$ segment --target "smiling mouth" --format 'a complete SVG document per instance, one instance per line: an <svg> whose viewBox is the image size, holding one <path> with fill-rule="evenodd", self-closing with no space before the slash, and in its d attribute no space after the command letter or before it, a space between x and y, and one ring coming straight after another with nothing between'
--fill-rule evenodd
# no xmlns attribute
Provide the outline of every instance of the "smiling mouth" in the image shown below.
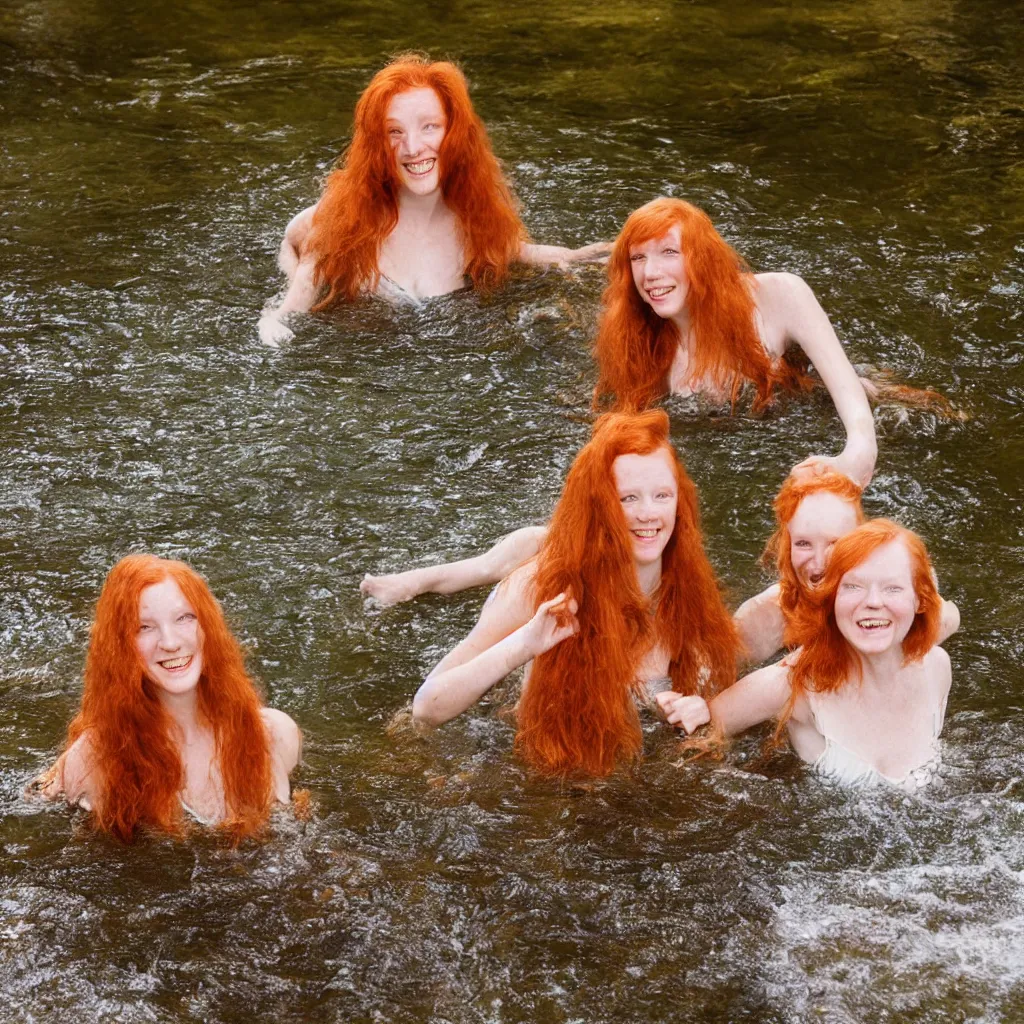
<svg viewBox="0 0 1024 1024"><path fill-rule="evenodd" d="M189 667L194 657L190 655L188 656L175 658L157 662L165 671L178 671Z"/></svg>
<svg viewBox="0 0 1024 1024"><path fill-rule="evenodd" d="M879 630L887 628L892 624L891 620L878 618L870 618L866 619L858 620L857 624L859 628L869 631Z"/></svg>
<svg viewBox="0 0 1024 1024"><path fill-rule="evenodd" d="M643 540L655 538L660 531L660 528L652 528L648 529L635 529L631 531L633 535Z"/></svg>
<svg viewBox="0 0 1024 1024"><path fill-rule="evenodd" d="M653 300L658 300L667 296L675 287L673 284L668 286L661 286L649 289L647 291L648 296Z"/></svg>
<svg viewBox="0 0 1024 1024"><path fill-rule="evenodd" d="M824 572L818 572L820 573L808 574L808 580L812 586L817 586L820 582L824 576Z"/></svg>
<svg viewBox="0 0 1024 1024"><path fill-rule="evenodd" d="M415 176L420 176L429 173L434 167L436 163L436 158L428 158L428 159L412 163L407 163L403 165L407 172Z"/></svg>

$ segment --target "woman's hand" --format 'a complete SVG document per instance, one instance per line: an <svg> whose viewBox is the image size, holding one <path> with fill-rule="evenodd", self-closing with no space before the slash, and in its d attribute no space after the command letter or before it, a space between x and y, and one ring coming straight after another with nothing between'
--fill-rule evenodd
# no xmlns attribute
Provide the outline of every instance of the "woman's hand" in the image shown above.
<svg viewBox="0 0 1024 1024"><path fill-rule="evenodd" d="M706 701L702 697L682 695L672 691L664 691L657 694L655 699L664 718L669 724L690 734L703 725L708 724L711 720L710 710Z"/></svg>
<svg viewBox="0 0 1024 1024"><path fill-rule="evenodd" d="M533 658L547 651L579 631L579 623L576 617L578 602L564 591L554 598L539 605L534 615L522 628L522 637L525 647Z"/></svg>
<svg viewBox="0 0 1024 1024"><path fill-rule="evenodd" d="M866 451L858 446L847 445L841 454L835 457L817 456L810 456L793 468L790 474L799 479L819 475L827 469L831 469L847 477L860 487L866 487L873 475L875 464L875 457L873 451Z"/></svg>

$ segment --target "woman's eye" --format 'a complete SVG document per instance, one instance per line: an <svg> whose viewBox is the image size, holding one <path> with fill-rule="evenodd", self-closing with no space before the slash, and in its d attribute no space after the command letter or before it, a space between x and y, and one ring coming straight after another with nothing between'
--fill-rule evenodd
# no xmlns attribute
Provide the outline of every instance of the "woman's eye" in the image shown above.
<svg viewBox="0 0 1024 1024"><path fill-rule="evenodd" d="M886 588L886 592L895 594L902 592L903 588L897 585L891 585Z"/></svg>
<svg viewBox="0 0 1024 1024"><path fill-rule="evenodd" d="M805 540L798 540L794 542L794 546L798 548L805 549L810 547L810 543Z"/></svg>
<svg viewBox="0 0 1024 1024"><path fill-rule="evenodd" d="M178 617L179 622L193 621L196 617L194 613L185 613Z"/></svg>
<svg viewBox="0 0 1024 1024"><path fill-rule="evenodd" d="M842 583L842 589L846 591L855 591L860 589L859 585L852 583Z"/></svg>
<svg viewBox="0 0 1024 1024"><path fill-rule="evenodd" d="M141 624L138 628L140 633L149 630L151 627L147 624Z"/></svg>
<svg viewBox="0 0 1024 1024"><path fill-rule="evenodd" d="M624 503L628 501L635 501L635 495L625 495L621 497L621 501Z"/></svg>
<svg viewBox="0 0 1024 1024"><path fill-rule="evenodd" d="M638 253L630 255L630 262L639 262L645 259L645 255Z"/></svg>

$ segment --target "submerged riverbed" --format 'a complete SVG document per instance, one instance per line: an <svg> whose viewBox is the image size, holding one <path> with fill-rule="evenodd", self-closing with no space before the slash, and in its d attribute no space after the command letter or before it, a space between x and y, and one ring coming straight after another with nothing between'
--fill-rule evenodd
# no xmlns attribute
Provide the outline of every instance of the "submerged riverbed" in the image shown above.
<svg viewBox="0 0 1024 1024"><path fill-rule="evenodd" d="M241 10L199 0L161 7L13 0L0 13L0 440L0 810L0 1016L4 1021L280 1021L581 1022L1003 1021L1024 1018L1024 729L1019 680L1024 648L1024 244L1023 101L1016 64L1024 39L1016 8L991 2L712 4L258 3ZM523 272L493 298L461 293L408 311L369 301L305 320L280 352L261 348L254 329L261 305L281 284L273 260L288 217L317 198L320 180L347 139L354 100L389 52L413 47L460 60L536 241L575 244L611 237L633 207L662 193L700 204L756 270L794 270L813 286L853 358L946 393L970 418L960 423L880 408L880 463L865 506L922 532L964 627L947 645L954 663L942 785L920 799L843 793L808 776L788 753L762 757L756 736L739 744L724 766L678 766L674 739L651 727L644 764L601 785L564 787L531 778L511 753L512 730L494 700L423 742L384 731L431 665L470 628L484 593L429 598L381 612L359 598L360 576L478 552L512 527L546 520L572 455L584 441L593 369L588 352L604 271ZM108 567L132 549L185 558L206 576L244 642L269 701L301 724L307 747L295 784L311 789L315 813L307 823L281 813L268 843L227 852L207 836L121 848L80 828L76 815L22 800L23 784L52 758L77 704L90 611ZM712 415L672 402L673 434L700 489L709 551L736 604L767 582L755 559L771 529L770 501L789 467L812 452L838 452L841 428L828 402L807 400L760 418Z"/></svg>

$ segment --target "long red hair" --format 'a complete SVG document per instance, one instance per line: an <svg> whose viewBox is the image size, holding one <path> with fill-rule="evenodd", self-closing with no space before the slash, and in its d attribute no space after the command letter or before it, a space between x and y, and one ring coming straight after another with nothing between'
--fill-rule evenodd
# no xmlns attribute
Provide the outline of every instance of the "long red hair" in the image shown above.
<svg viewBox="0 0 1024 1024"><path fill-rule="evenodd" d="M198 710L213 731L229 817L223 827L236 841L259 830L268 820L271 798L271 767L269 739L260 714L261 702L245 669L242 652L206 582L186 564L146 554L125 556L108 574L97 604L84 671L84 690L80 712L68 728L67 747L88 730L102 794L92 812L96 826L129 843L144 826L180 835L183 823L180 793L184 783L184 769L171 733L173 724L158 695L158 688L146 677L136 646L141 591L168 578L175 582L197 615L202 641L203 670L198 686Z"/></svg>
<svg viewBox="0 0 1024 1024"><path fill-rule="evenodd" d="M835 544L821 584L800 603L793 623L794 639L802 649L790 672L791 696L780 718L777 735L781 733L797 699L811 690L820 693L833 693L860 677L860 663L857 653L840 632L835 616L835 601L843 577L871 556L877 549L895 540L902 542L910 555L913 587L919 606L912 625L902 644L904 664L920 660L936 644L939 634L942 606L930 560L923 542L916 534L889 520L875 519L862 524Z"/></svg>
<svg viewBox="0 0 1024 1024"><path fill-rule="evenodd" d="M780 607L786 622L786 646L795 646L790 635L790 623L807 591L794 570L791 557L791 540L789 526L804 498L817 493L830 493L854 507L858 524L863 523L865 519L861 500L862 489L846 476L829 468L817 475L801 477L788 476L774 501L777 528L768 541L762 557L762 563L774 562L778 572L780 591Z"/></svg>
<svg viewBox="0 0 1024 1024"><path fill-rule="evenodd" d="M608 775L620 760L637 757L643 741L634 696L640 687L638 675L642 658L657 643L669 651L672 686L677 692L711 696L734 682L740 644L733 621L723 603L714 572L704 552L696 489L670 443L668 417L664 411L653 410L637 415L612 413L595 421L592 438L573 462L538 560L534 584L537 605L565 591L578 600L579 633L536 658L518 710L517 750L533 767L546 774L563 776L577 771L596 776ZM656 595L645 597L638 582L631 538L613 477L613 462L623 454L647 455L662 449L670 454L679 490L674 530L663 553L661 583Z"/></svg>
<svg viewBox="0 0 1024 1024"><path fill-rule="evenodd" d="M464 75L453 63L431 61L417 54L401 54L375 75L356 103L352 140L338 166L330 175L315 213L307 245L316 256L314 283L329 290L315 309L323 309L340 300L353 301L362 291L375 289L379 280L378 260L381 247L397 224L400 178L386 128L387 110L396 94L419 88L433 88L445 112L446 124L439 152L440 184L444 200L456 217L465 255L465 271L477 289L490 290L501 284L527 235L517 213L516 203L491 148L485 127L473 109Z"/></svg>
<svg viewBox="0 0 1024 1024"><path fill-rule="evenodd" d="M609 284L603 295L603 309L594 348L599 374L594 396L595 409L611 401L615 409L635 410L645 408L668 393L670 369L681 339L675 322L660 317L642 298L634 284L629 249L665 235L673 226L680 226L683 261L688 283L687 309L695 343L690 371L692 382L707 382L736 401L744 380L752 382L756 390L754 409L759 410L770 404L776 385L793 391L808 390L813 386L805 367L785 357L773 366L755 327L753 289L757 284L744 260L720 237L706 213L680 199L659 198L631 213L616 241L608 265Z"/></svg>

